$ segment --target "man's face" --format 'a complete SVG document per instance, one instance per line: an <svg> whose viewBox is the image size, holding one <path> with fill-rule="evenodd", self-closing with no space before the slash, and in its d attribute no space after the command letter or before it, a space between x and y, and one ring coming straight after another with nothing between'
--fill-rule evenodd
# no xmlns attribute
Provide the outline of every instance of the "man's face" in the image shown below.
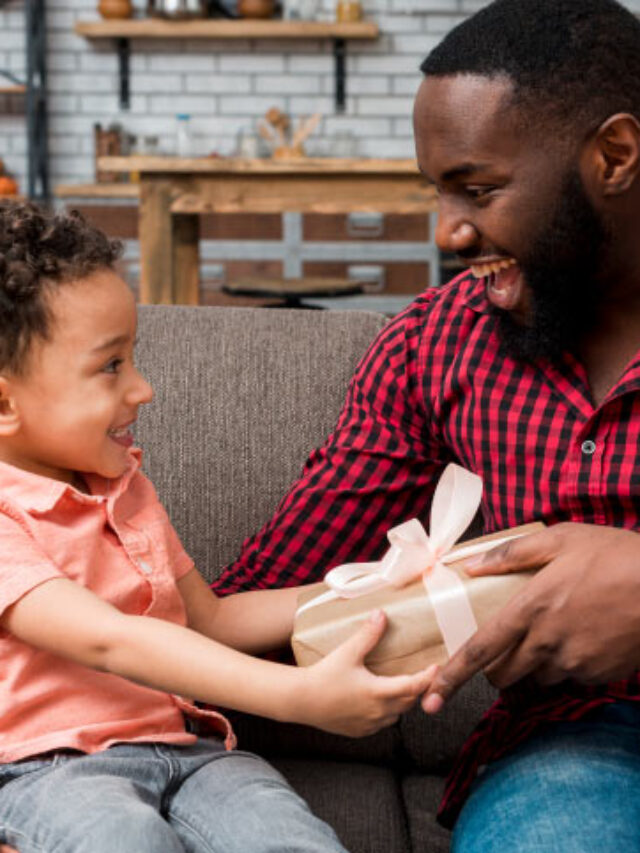
<svg viewBox="0 0 640 853"><path fill-rule="evenodd" d="M439 189L440 202L436 241L442 250L457 253L485 283L487 296L500 318L502 341L514 356L529 359L541 357L557 358L562 351L574 347L593 324L599 289L597 279L607 241L605 230L585 192L569 153L553 139L543 146L540 132L525 131L523 119L510 108L511 84L506 78L460 75L425 79L416 98L414 117L417 154L420 167Z"/></svg>

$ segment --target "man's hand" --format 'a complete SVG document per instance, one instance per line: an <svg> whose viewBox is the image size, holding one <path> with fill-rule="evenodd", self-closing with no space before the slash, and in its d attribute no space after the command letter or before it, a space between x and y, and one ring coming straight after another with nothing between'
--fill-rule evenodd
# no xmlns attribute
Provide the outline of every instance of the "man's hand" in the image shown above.
<svg viewBox="0 0 640 853"><path fill-rule="evenodd" d="M482 669L496 686L505 688L526 676L533 676L539 683L550 685L571 678L583 683L602 683L627 677L640 665L640 534L610 527L569 523L562 523L535 534L511 541L466 564L469 575L506 573L540 568L537 575L489 622L484 625L437 673L422 701L424 711L436 713L459 687Z"/></svg>

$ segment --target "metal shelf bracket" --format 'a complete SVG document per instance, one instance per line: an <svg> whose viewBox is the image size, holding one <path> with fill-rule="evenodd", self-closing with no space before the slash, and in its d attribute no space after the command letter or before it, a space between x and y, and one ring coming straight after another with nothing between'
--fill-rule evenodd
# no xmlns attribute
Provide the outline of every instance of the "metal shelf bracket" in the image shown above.
<svg viewBox="0 0 640 853"><path fill-rule="evenodd" d="M334 104L337 113L344 113L346 106L346 38L334 37L333 42L335 85ZM115 43L118 55L119 77L119 102L121 110L128 110L130 106L130 39L126 37L117 37Z"/></svg>
<svg viewBox="0 0 640 853"><path fill-rule="evenodd" d="M335 93L335 112L340 114L345 112L346 104L346 40L343 38L333 38L334 65Z"/></svg>
<svg viewBox="0 0 640 853"><path fill-rule="evenodd" d="M130 106L130 43L128 38L116 38L116 47L118 55L119 71L119 102L122 110L128 110Z"/></svg>

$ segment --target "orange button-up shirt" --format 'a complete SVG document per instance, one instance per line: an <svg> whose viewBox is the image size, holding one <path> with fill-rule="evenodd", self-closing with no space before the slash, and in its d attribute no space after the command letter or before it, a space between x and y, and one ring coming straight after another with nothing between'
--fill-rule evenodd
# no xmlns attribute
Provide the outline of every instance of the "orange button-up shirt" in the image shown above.
<svg viewBox="0 0 640 853"><path fill-rule="evenodd" d="M82 585L126 614L147 615L185 626L187 613L175 582L194 568L149 481L140 471L140 451L131 450L131 466L122 478L110 481L92 474L85 477L91 494L85 494L67 484L0 463L0 613L43 582L56 578L68 578ZM0 629L0 762L5 763L56 749L70 748L89 753L105 749L117 742L161 742L177 744L193 743L195 736L186 730L183 713L206 716L231 748L234 741L229 723L217 712L201 712L185 699L133 683L117 675L97 671L35 648Z"/></svg>

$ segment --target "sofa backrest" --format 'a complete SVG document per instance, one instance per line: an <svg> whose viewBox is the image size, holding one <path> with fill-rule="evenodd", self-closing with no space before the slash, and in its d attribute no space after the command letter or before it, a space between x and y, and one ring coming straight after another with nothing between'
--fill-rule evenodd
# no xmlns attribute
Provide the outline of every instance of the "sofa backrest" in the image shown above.
<svg viewBox="0 0 640 853"><path fill-rule="evenodd" d="M144 469L153 481L186 548L202 573L211 579L238 554L243 539L267 521L290 483L296 478L310 451L325 439L335 422L356 364L387 319L372 313L212 307L141 306L137 362L156 390L154 403L142 409L136 435L144 451ZM430 771L443 771L493 694L484 678L477 678L454 698L447 713L429 719L418 709L402 718L402 737L408 760Z"/></svg>
<svg viewBox="0 0 640 853"><path fill-rule="evenodd" d="M137 364L155 388L155 401L141 411L136 439L144 451L144 470L151 478L186 547L201 572L210 579L238 554L242 541L265 522L300 471L309 452L326 438L334 425L355 366L388 318L374 313L273 309L167 306L141 306Z"/></svg>

